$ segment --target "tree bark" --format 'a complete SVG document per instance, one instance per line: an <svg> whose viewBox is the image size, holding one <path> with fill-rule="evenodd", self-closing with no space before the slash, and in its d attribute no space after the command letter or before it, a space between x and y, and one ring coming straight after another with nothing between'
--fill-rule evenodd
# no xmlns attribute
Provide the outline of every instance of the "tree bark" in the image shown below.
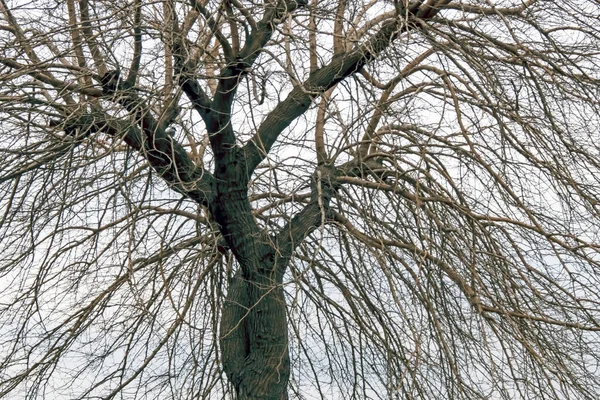
<svg viewBox="0 0 600 400"><path fill-rule="evenodd" d="M230 283L227 297L224 304L221 325L221 348L223 359L223 367L228 378L235 388L239 399L283 400L288 398L287 391L290 369L288 342L286 307L282 284L268 276L258 276L253 282L243 278L241 272L237 272Z"/></svg>
<svg viewBox="0 0 600 400"><path fill-rule="evenodd" d="M215 167L216 195L212 212L224 238L239 264L239 268L229 284L228 292L223 307L220 331L223 369L235 389L238 399L276 400L287 399L287 387L290 369L285 298L282 285L284 266L288 261L277 258L273 239L257 225L252 214L247 192L248 181L243 154L238 148L224 147Z"/></svg>

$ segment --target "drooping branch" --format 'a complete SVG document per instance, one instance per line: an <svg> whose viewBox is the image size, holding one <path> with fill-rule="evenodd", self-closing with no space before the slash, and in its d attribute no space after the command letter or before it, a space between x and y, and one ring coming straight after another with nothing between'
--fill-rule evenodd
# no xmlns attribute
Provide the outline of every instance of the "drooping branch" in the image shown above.
<svg viewBox="0 0 600 400"><path fill-rule="evenodd" d="M75 147L80 145L92 132L90 128L89 124L82 124L83 120L78 119L67 122L51 120L49 126L52 127L57 126L64 130L70 138L60 142L46 148L42 151L38 149L31 149L37 156L24 161L18 168L12 168L9 173L0 173L0 184L17 178L29 172L44 166L55 162L64 156L72 152ZM26 155L31 150L24 148L20 151ZM0 171L4 172L4 169L0 169Z"/></svg>
<svg viewBox="0 0 600 400"><path fill-rule="evenodd" d="M434 49L429 49L418 56L402 69L400 73L392 79L383 87L384 91L378 101L373 114L370 119L367 127L363 135L358 149L359 159L366 157L372 144L372 139L373 139L378 125L385 110L386 106L390 101L390 97L399 82L415 70L418 65L435 52Z"/></svg>
<svg viewBox="0 0 600 400"><path fill-rule="evenodd" d="M26 55L30 62L34 64L34 65L41 64L41 60L25 34L22 28L17 21L12 12L4 0L0 0L0 11L9 24L9 31L15 36L20 47ZM62 98L67 104L74 105L75 101L69 92L60 93ZM57 80L51 72L46 70L45 75L51 80ZM9 67L16 68L8 63L7 64ZM3 64L5 59L1 61ZM9 58L7 61L11 61Z"/></svg>
<svg viewBox="0 0 600 400"><path fill-rule="evenodd" d="M79 93L97 98L102 96L102 91L93 87L88 87L66 82L55 77L49 72L38 69L34 69L24 64L17 62L16 59L0 57L0 64L4 65L23 75L28 75L42 82L51 86L58 91L62 92ZM64 101L68 104L74 104L72 98L68 101Z"/></svg>
<svg viewBox="0 0 600 400"><path fill-rule="evenodd" d="M260 162L264 159L282 131L295 119L307 110L313 98L328 91L337 83L355 73L389 46L398 34L412 28L409 24L399 25L397 20L390 20L366 43L353 51L336 55L328 65L312 72L304 84L294 89L287 98L274 109L260 127L256 135L243 149L249 171L253 171ZM363 176L367 171L379 166L377 159L367 160L356 159L337 168L321 162L314 175L310 202L284 226L277 236L277 247L285 261L291 257L296 246L315 230L324 223L329 210L330 201L341 184L337 176ZM430 18L441 9L430 7L427 12L420 14ZM278 273L282 275L287 263L283 262L278 265ZM410 10L411 14L418 12L416 8ZM436 3L443 4L445 0Z"/></svg>

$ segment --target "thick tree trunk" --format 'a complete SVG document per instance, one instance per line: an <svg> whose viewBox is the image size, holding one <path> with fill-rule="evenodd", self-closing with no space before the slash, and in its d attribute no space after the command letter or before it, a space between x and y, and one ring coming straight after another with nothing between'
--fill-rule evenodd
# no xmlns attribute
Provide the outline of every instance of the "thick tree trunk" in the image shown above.
<svg viewBox="0 0 600 400"><path fill-rule="evenodd" d="M236 166L245 164L235 161L239 154L230 157L231 163L225 164L226 158L222 158L223 168L216 167L223 175L217 177L217 196L213 216L220 226L221 232L239 264L239 268L229 284L227 296L223 306L220 332L223 367L228 378L235 388L238 399L282 400L287 398L287 387L290 371L286 306L282 282L284 273L293 253L294 246L299 243L312 231L323 223L331 198L339 185L336 181L337 170L332 165L323 165L315 172L311 186L312 195L310 201L303 210L295 215L276 237L270 236L256 225L247 196L245 169Z"/></svg>
<svg viewBox="0 0 600 400"><path fill-rule="evenodd" d="M287 386L290 370L287 327L286 305L281 281L276 281L267 276L260 276L250 281L243 278L239 270L230 283L226 300L223 309L221 325L221 347L224 370L235 388L238 399L287 400Z"/></svg>
<svg viewBox="0 0 600 400"><path fill-rule="evenodd" d="M253 216L247 194L248 175L242 153L235 148L227 148L218 156L216 167L216 198L214 203L213 216L239 265L239 269L229 284L228 292L223 307L220 331L222 359L224 371L235 389L238 399L275 400L287 399L287 387L290 369L285 298L282 285L284 266L288 259L277 259L273 240L264 230L257 226Z"/></svg>

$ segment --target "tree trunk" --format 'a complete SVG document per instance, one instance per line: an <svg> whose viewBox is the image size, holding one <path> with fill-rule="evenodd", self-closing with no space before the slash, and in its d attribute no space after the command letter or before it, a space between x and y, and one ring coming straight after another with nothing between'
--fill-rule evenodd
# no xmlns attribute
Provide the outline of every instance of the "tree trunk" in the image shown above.
<svg viewBox="0 0 600 400"><path fill-rule="evenodd" d="M231 280L222 313L221 330L221 347L224 371L236 390L238 399L287 400L287 385L290 371L288 345L286 306L281 279L274 279L269 276L257 276L251 281L243 278L240 269ZM272 265L264 270L274 270Z"/></svg>
<svg viewBox="0 0 600 400"><path fill-rule="evenodd" d="M217 158L216 169L216 198L214 203L213 216L239 265L239 269L231 280L223 307L220 331L220 340L224 371L235 389L238 399L277 400L287 399L287 386L290 373L285 295L282 286L284 266L290 260L276 257L277 252L271 237L256 224L247 195L248 176L244 155L234 147L225 149Z"/></svg>

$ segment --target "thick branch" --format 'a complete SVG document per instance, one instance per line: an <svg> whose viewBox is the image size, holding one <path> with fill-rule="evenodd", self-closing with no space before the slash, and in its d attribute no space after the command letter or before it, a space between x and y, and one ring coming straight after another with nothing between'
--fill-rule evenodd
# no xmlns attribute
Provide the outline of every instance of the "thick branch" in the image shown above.
<svg viewBox="0 0 600 400"><path fill-rule="evenodd" d="M278 263L278 269L285 269L287 266L287 262L292 255L295 248L301 242L316 229L324 224L328 212L331 199L340 186L337 180L338 170L330 165L322 165L317 168L312 178L311 191L311 198L309 203L286 224L276 237L277 248L282 261ZM279 275L283 275L283 271L277 271Z"/></svg>
<svg viewBox="0 0 600 400"><path fill-rule="evenodd" d="M382 168L381 161L375 157L365 159L354 159L336 167L329 164L323 164L318 166L312 178L311 193L311 198L309 203L286 224L276 237L277 249L284 262L279 263L277 273L282 275L289 259L292 255L295 248L309 235L316 229L325 224L327 216L330 215L330 202L343 183L348 181L348 177L365 177L371 174L378 174Z"/></svg>
<svg viewBox="0 0 600 400"><path fill-rule="evenodd" d="M148 160L150 164L173 189L203 205L209 205L214 196L214 179L212 175L193 162L181 144L168 134L164 126L161 126L151 114L147 105L130 89L120 90L121 82L117 71L109 71L103 78L103 90L108 94L115 95L115 100L124 106L139 123L141 130L134 126L129 121L107 122L104 131L116 137L123 137L124 141L133 148L139 151Z"/></svg>
<svg viewBox="0 0 600 400"><path fill-rule="evenodd" d="M407 20L401 27L397 19L386 21L377 33L367 42L351 52L336 55L328 65L312 72L304 84L295 88L286 99L282 102L270 113L262 124L253 138L244 146L247 162L247 170L250 175L262 160L263 161L280 134L286 128L309 108L313 99L330 89L336 84L351 75L361 70L362 67L375 58L392 43L399 34L414 28L416 25L411 24ZM422 6L418 3L414 4L407 12L406 17L412 17L416 15L422 20L431 19L451 0L432 0Z"/></svg>
<svg viewBox="0 0 600 400"><path fill-rule="evenodd" d="M172 22L174 33L172 36L173 43L166 43L165 47L172 46L172 52L174 59L174 72L178 82L184 92L192 104L193 108L197 111L207 126L210 124L211 100L200 85L194 75L195 67L193 59L187 59L187 53L182 32L177 31L177 25L173 20Z"/></svg>
<svg viewBox="0 0 600 400"><path fill-rule="evenodd" d="M201 1L190 0L190 3L194 10L195 10L205 18L207 24L217 39L223 50L226 60L231 60L233 56L233 51L231 46L227 40L225 36L221 31L218 20L205 8Z"/></svg>
<svg viewBox="0 0 600 400"><path fill-rule="evenodd" d="M299 116L305 113L310 106L313 99L326 91L342 80L355 73L384 50L399 33L407 30L410 25L403 25L399 30L397 20L390 20L366 43L350 53L345 53L335 56L328 65L314 71L303 85L296 87L285 100L278 104L276 108L269 114L252 139L244 148L247 160L247 168L250 174L266 156L282 131L286 128Z"/></svg>
<svg viewBox="0 0 600 400"><path fill-rule="evenodd" d="M140 65L142 52L142 43L141 20L141 0L136 0L134 5L135 9L134 14L134 25L133 29L134 33L134 52L128 76L127 75L126 83L129 85L133 85L135 84Z"/></svg>
<svg viewBox="0 0 600 400"><path fill-rule="evenodd" d="M193 76L192 65L186 64L184 56L184 41L180 36L175 43L178 50L174 52L176 63L176 71L182 75L182 88L206 123L210 143L215 157L215 189L216 201L212 204L211 211L225 239L242 268L242 274L245 279L252 279L257 276L268 276L273 267L272 262L265 261L273 258L274 251L265 232L258 227L253 217L247 195L248 174L245 168L244 154L235 145L235 136L231 123L231 109L238 82L241 77L254 62L271 37L275 22L285 14L297 8L298 2L287 3L283 0L274 5L268 6L262 19L248 37L243 48L235 56L233 61L226 55L229 63L220 74L218 85L212 103Z"/></svg>
<svg viewBox="0 0 600 400"><path fill-rule="evenodd" d="M90 50L92 57L100 75L106 74L107 68L103 56L96 41L96 34L95 36L92 29L88 6L88 0L79 0L79 3L81 19L82 31L87 44Z"/></svg>
<svg viewBox="0 0 600 400"><path fill-rule="evenodd" d="M195 165L179 142L166 133L162 132L149 137L136 128L124 121L107 125L106 132L116 137L122 136L125 142L132 147L137 149L149 162L154 169L173 189L199 204L208 206L214 197L214 178L209 172ZM126 133L123 137L124 130Z"/></svg>

